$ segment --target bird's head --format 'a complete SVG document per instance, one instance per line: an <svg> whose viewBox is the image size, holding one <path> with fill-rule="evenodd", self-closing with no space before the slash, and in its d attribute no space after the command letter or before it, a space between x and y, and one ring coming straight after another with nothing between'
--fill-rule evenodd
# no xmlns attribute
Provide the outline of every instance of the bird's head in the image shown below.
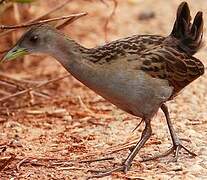
<svg viewBox="0 0 207 180"><path fill-rule="evenodd" d="M4 61L11 60L29 53L34 53L39 52L44 53L48 53L48 52L52 47L55 41L56 41L55 36L56 38L55 34L57 34L56 29L46 24L42 25L40 25L32 27L25 33L22 36L13 48L7 52L7 53L3 58L1 61Z"/></svg>

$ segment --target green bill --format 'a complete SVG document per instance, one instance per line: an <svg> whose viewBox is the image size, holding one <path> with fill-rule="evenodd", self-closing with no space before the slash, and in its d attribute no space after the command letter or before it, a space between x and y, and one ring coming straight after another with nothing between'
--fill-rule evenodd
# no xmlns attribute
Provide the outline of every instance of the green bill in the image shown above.
<svg viewBox="0 0 207 180"><path fill-rule="evenodd" d="M24 56L26 54L28 54L27 50L25 48L21 48L17 46L16 46L13 48L8 52L7 53L3 58L1 61L2 62L15 59L16 58Z"/></svg>

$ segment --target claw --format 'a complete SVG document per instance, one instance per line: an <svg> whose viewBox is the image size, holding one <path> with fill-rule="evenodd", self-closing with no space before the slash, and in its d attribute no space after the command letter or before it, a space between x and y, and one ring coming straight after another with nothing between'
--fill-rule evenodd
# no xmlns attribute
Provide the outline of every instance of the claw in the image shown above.
<svg viewBox="0 0 207 180"><path fill-rule="evenodd" d="M178 160L179 152L182 148L183 149L192 156L196 156L196 154L187 149L185 146L183 146L174 129L170 118L168 109L166 105L164 104L162 104L161 107L162 111L163 111L167 121L167 123L170 133L173 144L173 146L167 151L163 154L152 157L145 159L142 160L144 161L153 160L159 158L161 158L167 156L172 153L174 153L174 160L172 161L176 161Z"/></svg>

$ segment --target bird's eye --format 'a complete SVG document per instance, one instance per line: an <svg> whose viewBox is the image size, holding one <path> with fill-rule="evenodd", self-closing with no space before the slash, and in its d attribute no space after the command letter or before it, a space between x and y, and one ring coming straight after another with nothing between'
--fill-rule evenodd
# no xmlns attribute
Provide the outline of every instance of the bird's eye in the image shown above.
<svg viewBox="0 0 207 180"><path fill-rule="evenodd" d="M37 35L33 35L35 36L31 36L30 41L34 43L38 41L38 39L39 39Z"/></svg>

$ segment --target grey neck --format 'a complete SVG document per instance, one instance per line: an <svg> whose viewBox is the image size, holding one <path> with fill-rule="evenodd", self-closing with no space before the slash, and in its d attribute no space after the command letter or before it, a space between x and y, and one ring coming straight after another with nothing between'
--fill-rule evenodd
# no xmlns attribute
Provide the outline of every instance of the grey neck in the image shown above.
<svg viewBox="0 0 207 180"><path fill-rule="evenodd" d="M73 40L69 39L65 37L59 37L61 38L56 41L57 43L54 47L52 52L49 53L54 57L63 65L65 69L71 73L74 77L90 88L95 89L93 88L94 84L94 81L96 81L96 77L97 73L95 64L89 60L87 52L90 50L86 48L85 48Z"/></svg>

